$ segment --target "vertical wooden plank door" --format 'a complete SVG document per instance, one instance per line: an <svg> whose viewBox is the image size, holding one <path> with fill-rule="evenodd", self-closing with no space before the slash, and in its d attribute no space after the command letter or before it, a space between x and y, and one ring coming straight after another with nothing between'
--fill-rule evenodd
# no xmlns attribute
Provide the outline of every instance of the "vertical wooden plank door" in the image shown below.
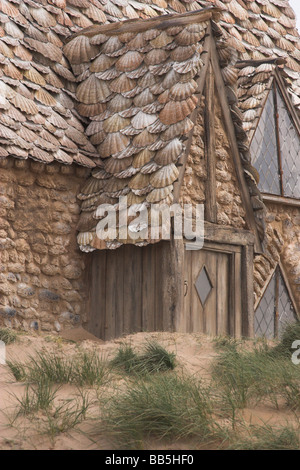
<svg viewBox="0 0 300 470"><path fill-rule="evenodd" d="M238 330L240 329L239 321L241 308L240 303L240 285L241 281L240 272L240 253L216 251L205 249L199 250L187 250L185 254L185 285L184 308L184 325L180 325L182 330L188 332L202 332L211 335L239 334Z"/></svg>

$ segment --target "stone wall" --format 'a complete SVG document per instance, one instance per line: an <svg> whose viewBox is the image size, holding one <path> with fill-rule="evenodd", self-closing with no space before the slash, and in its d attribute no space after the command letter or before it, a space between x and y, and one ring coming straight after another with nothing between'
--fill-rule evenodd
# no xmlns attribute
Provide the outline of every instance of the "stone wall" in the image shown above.
<svg viewBox="0 0 300 470"><path fill-rule="evenodd" d="M12 159L0 160L0 325L10 326L27 330L31 328L46 331L58 331L65 327L80 323L85 320L85 295L86 287L84 283L85 255L79 251L76 241L76 225L80 209L76 197L79 188L87 174L87 169L80 167L59 165L58 163L47 165L33 161Z"/></svg>

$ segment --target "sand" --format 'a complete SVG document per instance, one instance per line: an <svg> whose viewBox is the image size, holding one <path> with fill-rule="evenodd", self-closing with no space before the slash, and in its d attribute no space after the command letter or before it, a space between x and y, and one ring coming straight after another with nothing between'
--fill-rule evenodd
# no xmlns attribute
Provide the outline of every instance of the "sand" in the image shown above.
<svg viewBox="0 0 300 470"><path fill-rule="evenodd" d="M76 329L64 332L60 336L20 334L15 343L7 346L7 360L14 359L25 361L37 351L60 352L67 354L72 354L79 350L94 350L104 358L110 359L123 342L131 344L137 351L141 350L147 340L155 340L165 347L168 351L176 353L178 364L177 368L197 377L209 378L209 369L212 361L218 354L211 338L200 334L158 333L139 333L111 341L103 342L80 327ZM38 415L32 420L20 418L12 424L12 418L16 409L17 399L23 396L26 388L24 384L16 382L7 365L0 365L0 450L15 449L52 449L56 450L111 449L112 445L100 431L96 436L90 434L95 423L92 419L99 415L99 398L96 403L97 392L94 388L86 389L91 401L96 400L88 412L89 418L76 428L52 438L42 433L43 425L43 417ZM294 420L294 415L288 411L279 411L265 405L242 410L242 416L246 422L254 424L285 424ZM64 403L79 395L77 386L65 385L58 390L58 402ZM167 447L171 449L188 449L188 443L178 443ZM149 444L149 448L158 449L166 448L158 443ZM122 387L122 380L116 385Z"/></svg>

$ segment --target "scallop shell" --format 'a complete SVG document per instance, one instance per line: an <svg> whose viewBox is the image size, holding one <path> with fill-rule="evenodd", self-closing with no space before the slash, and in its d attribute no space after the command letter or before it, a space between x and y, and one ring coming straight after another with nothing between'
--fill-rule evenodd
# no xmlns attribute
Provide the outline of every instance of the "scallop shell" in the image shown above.
<svg viewBox="0 0 300 470"><path fill-rule="evenodd" d="M90 67L90 71L93 72L102 72L107 70L111 68L115 62L116 60L117 59L104 55L106 54L101 54L91 63Z"/></svg>
<svg viewBox="0 0 300 470"><path fill-rule="evenodd" d="M38 113L38 109L35 103L31 100L26 98L19 93L15 93L13 97L9 100L12 104L23 112L27 114L36 114Z"/></svg>
<svg viewBox="0 0 300 470"><path fill-rule="evenodd" d="M229 66L222 69L222 75L225 83L228 84L232 85L236 83L238 78L238 69L237 69L233 67Z"/></svg>
<svg viewBox="0 0 300 470"><path fill-rule="evenodd" d="M117 132L126 127L130 124L130 120L124 118L117 114L115 114L103 122L103 128L105 132L110 133Z"/></svg>
<svg viewBox="0 0 300 470"><path fill-rule="evenodd" d="M143 49L146 45L147 43L143 33L139 33L134 36L127 42L127 46L128 50L139 51L137 50Z"/></svg>
<svg viewBox="0 0 300 470"><path fill-rule="evenodd" d="M127 76L130 78L135 79L137 79L145 75L148 71L148 67L144 64L143 64L137 68L137 69L130 72L127 72Z"/></svg>
<svg viewBox="0 0 300 470"><path fill-rule="evenodd" d="M177 137L170 142L163 148L157 152L154 158L155 162L160 165L168 165L171 163L176 161L182 152L183 150L183 146L181 142Z"/></svg>
<svg viewBox="0 0 300 470"><path fill-rule="evenodd" d="M155 188L162 188L171 185L178 177L179 171L174 163L171 163L171 164L164 166L150 176L150 184Z"/></svg>
<svg viewBox="0 0 300 470"><path fill-rule="evenodd" d="M144 37L146 41L150 41L156 38L160 33L161 32L157 29L149 29L144 32Z"/></svg>
<svg viewBox="0 0 300 470"><path fill-rule="evenodd" d="M154 152L152 152L146 148L144 149L134 156L132 164L134 168L140 168L144 166L146 164L153 158Z"/></svg>
<svg viewBox="0 0 300 470"><path fill-rule="evenodd" d="M104 43L108 40L108 36L100 33L96 35L91 38L90 39L90 44L97 45L103 44Z"/></svg>
<svg viewBox="0 0 300 470"><path fill-rule="evenodd" d="M201 40L204 36L206 32L204 28L202 31L190 31L186 28L184 28L180 33L176 35L175 39L176 43L180 45L181 46L186 46L190 45L195 44Z"/></svg>
<svg viewBox="0 0 300 470"><path fill-rule="evenodd" d="M240 108L246 110L255 108L259 106L260 102L256 98L252 97L249 98L244 101L245 102L240 103Z"/></svg>
<svg viewBox="0 0 300 470"><path fill-rule="evenodd" d="M134 32L127 32L119 34L119 40L123 43L127 43L131 41L132 39L136 37L136 33Z"/></svg>
<svg viewBox="0 0 300 470"><path fill-rule="evenodd" d="M193 80L191 80L191 81L183 83L178 83L172 86L170 90L170 98L177 101L178 100L183 100L187 98L193 94L197 89L197 83Z"/></svg>
<svg viewBox="0 0 300 470"><path fill-rule="evenodd" d="M135 190L139 190L144 188L148 188L150 180L150 176L148 175L144 175L140 173L137 173L129 182L128 184L129 188Z"/></svg>
<svg viewBox="0 0 300 470"><path fill-rule="evenodd" d="M88 126L85 131L86 135L89 136L90 136L96 133L103 131L103 122L101 121L92 121Z"/></svg>
<svg viewBox="0 0 300 470"><path fill-rule="evenodd" d="M129 208L131 205L140 204L144 202L145 200L145 195L141 195L139 196L135 194L131 191L130 191L127 196L127 204Z"/></svg>
<svg viewBox="0 0 300 470"><path fill-rule="evenodd" d="M166 130L167 128L168 127L164 124L158 119L146 129L150 132L156 134L160 133Z"/></svg>
<svg viewBox="0 0 300 470"><path fill-rule="evenodd" d="M112 80L118 77L118 76L122 73L114 68L112 68L102 72L98 72L95 74L98 79L105 80Z"/></svg>
<svg viewBox="0 0 300 470"><path fill-rule="evenodd" d="M264 92L266 88L266 84L258 83L254 85L249 89L249 93L252 95L256 95L255 96L259 95Z"/></svg>
<svg viewBox="0 0 300 470"><path fill-rule="evenodd" d="M113 112L119 112L124 110L129 109L132 103L132 100L128 98L126 98L121 95L116 95L109 101L108 105L108 109Z"/></svg>
<svg viewBox="0 0 300 470"><path fill-rule="evenodd" d="M117 133L113 133L109 134L98 148L100 155L102 158L106 158L112 155L114 155L120 152L126 148L130 141L129 138L122 134L118 132Z"/></svg>
<svg viewBox="0 0 300 470"><path fill-rule="evenodd" d="M122 56L118 59L115 65L116 69L120 71L127 72L132 71L136 69L140 66L143 61L143 55L136 51L128 51Z"/></svg>
<svg viewBox="0 0 300 470"><path fill-rule="evenodd" d="M170 56L172 60L177 61L184 61L192 57L197 49L196 45L190 45L188 46L180 46L171 51L171 52Z"/></svg>
<svg viewBox="0 0 300 470"><path fill-rule="evenodd" d="M106 82L107 81L99 80L93 73L89 78L80 84L77 89L76 95L79 101L85 104L92 104L100 102L105 100L111 95L111 91L109 87Z"/></svg>
<svg viewBox="0 0 300 470"><path fill-rule="evenodd" d="M154 123L157 119L158 118L156 114L147 114L141 111L140 111L132 118L131 122L133 127L137 129L143 129L150 125Z"/></svg>
<svg viewBox="0 0 300 470"><path fill-rule="evenodd" d="M194 96L180 102L176 101L169 101L165 106L161 112L160 111L159 117L162 123L168 125L176 123L182 120L188 116L195 109L198 99Z"/></svg>
<svg viewBox="0 0 300 470"><path fill-rule="evenodd" d="M84 246L88 245L93 241L95 237L95 233L89 232L80 232L77 236L77 242L79 245L80 246ZM94 225L96 225L96 222L94 222Z"/></svg>
<svg viewBox="0 0 300 470"><path fill-rule="evenodd" d="M103 131L101 131L94 134L90 137L90 142L94 145L98 145L102 143L106 137L108 135Z"/></svg>
<svg viewBox="0 0 300 470"><path fill-rule="evenodd" d="M138 170L131 166L115 175L119 178L128 178L134 175L135 175ZM124 194L124 191L123 192Z"/></svg>
<svg viewBox="0 0 300 470"><path fill-rule="evenodd" d="M131 164L133 160L132 156L122 159L117 159L113 157L111 157L105 161L105 170L110 173L115 175L116 174L128 168Z"/></svg>
<svg viewBox="0 0 300 470"><path fill-rule="evenodd" d="M144 61L148 66L160 64L166 61L169 55L164 49L151 49L145 56Z"/></svg>
<svg viewBox="0 0 300 470"><path fill-rule="evenodd" d="M135 97L133 101L135 106L138 107L142 107L151 103L155 100L154 95L150 92L149 88L146 88L139 94Z"/></svg>
<svg viewBox="0 0 300 470"><path fill-rule="evenodd" d="M92 173L94 178L100 179L104 179L104 180L109 178L110 176L109 172L108 174L104 169L98 169L97 167L96 171L95 171Z"/></svg>
<svg viewBox="0 0 300 470"><path fill-rule="evenodd" d="M118 51L123 48L123 44L119 39L117 36L110 36L107 41L103 44L101 52L107 55L112 55L119 52Z"/></svg>
<svg viewBox="0 0 300 470"><path fill-rule="evenodd" d="M158 99L158 102L164 104L168 102L169 100L169 94L170 96L169 90L165 90L164 92L159 95L157 99Z"/></svg>
<svg viewBox="0 0 300 470"><path fill-rule="evenodd" d="M193 57L183 62L176 62L171 66L179 73L184 74L192 71L194 74L198 72L199 67L203 65L202 61L201 60L200 55L201 54L195 53Z"/></svg>
<svg viewBox="0 0 300 470"><path fill-rule="evenodd" d="M187 134L189 132L193 129L194 125L192 121L191 121L188 117L183 120L179 122L169 126L161 135L161 139L165 141L168 141L176 137Z"/></svg>
<svg viewBox="0 0 300 470"><path fill-rule="evenodd" d="M173 37L168 35L165 31L162 31L158 36L150 41L150 44L152 48L155 48L160 49L166 46L172 42L173 41Z"/></svg>
<svg viewBox="0 0 300 470"><path fill-rule="evenodd" d="M275 69L275 65L274 64L264 63L262 64L260 64L256 69L256 73L265 72L271 72Z"/></svg>
<svg viewBox="0 0 300 470"><path fill-rule="evenodd" d="M43 8L35 8L29 7L29 10L31 15L41 27L52 27L56 26L56 21L52 15L46 10Z"/></svg>
<svg viewBox="0 0 300 470"><path fill-rule="evenodd" d="M117 93L121 93L126 92L132 90L136 87L136 81L133 79L128 78L126 74L124 73L117 78L113 80L110 84L110 86L111 90Z"/></svg>
<svg viewBox="0 0 300 470"><path fill-rule="evenodd" d="M158 202L164 199L169 196L173 189L173 185L168 186L163 188L157 188L153 190L148 194L146 198L147 202L153 203Z"/></svg>
<svg viewBox="0 0 300 470"><path fill-rule="evenodd" d="M162 83L163 88L168 89L169 89L178 82L181 76L180 74L173 69L171 69L166 75L163 80Z"/></svg>
<svg viewBox="0 0 300 470"><path fill-rule="evenodd" d="M84 200L92 196L94 196L102 192L103 188L105 184L104 180L102 180L91 177L84 186L81 190L79 194L77 195L77 199Z"/></svg>
<svg viewBox="0 0 300 470"><path fill-rule="evenodd" d="M147 129L145 129L139 134L134 137L132 141L133 145L138 148L143 147L145 147L154 143L157 138L155 134L152 134L147 131Z"/></svg>
<svg viewBox="0 0 300 470"><path fill-rule="evenodd" d="M81 115L83 116L92 117L102 114L106 109L106 103L102 103L90 104L78 103L80 104L77 104L76 108Z"/></svg>
<svg viewBox="0 0 300 470"><path fill-rule="evenodd" d="M93 58L99 53L98 48L90 43L88 38L84 35L80 35L71 40L68 44L65 45L63 49L65 54L71 63L72 64L80 64L89 62Z"/></svg>
<svg viewBox="0 0 300 470"><path fill-rule="evenodd" d="M108 180L107 181L104 187L105 192L110 193L119 191L123 189L127 186L128 182L128 180L116 178L117 177L113 177Z"/></svg>
<svg viewBox="0 0 300 470"><path fill-rule="evenodd" d="M148 163L140 170L142 174L150 174L158 170L161 167L156 163L157 162L151 161Z"/></svg>
<svg viewBox="0 0 300 470"><path fill-rule="evenodd" d="M138 79L138 86L142 87L140 88L145 88L150 87L156 84L159 80L160 79L151 73L151 72L147 72L144 76Z"/></svg>
<svg viewBox="0 0 300 470"><path fill-rule="evenodd" d="M42 88L38 89L35 94L35 99L40 102L46 106L53 107L57 105L58 104L56 100L54 99L52 95L50 95L47 91Z"/></svg>

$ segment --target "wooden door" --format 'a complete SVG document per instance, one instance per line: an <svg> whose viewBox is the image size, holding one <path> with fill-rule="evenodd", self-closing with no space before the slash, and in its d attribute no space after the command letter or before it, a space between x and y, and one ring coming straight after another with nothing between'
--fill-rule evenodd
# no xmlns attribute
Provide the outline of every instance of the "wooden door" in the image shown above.
<svg viewBox="0 0 300 470"><path fill-rule="evenodd" d="M227 249L223 246L208 246L200 250L187 250L185 253L185 273L183 330L189 332L202 332L212 335L229 335L240 336L241 334L241 249L238 247Z"/></svg>

